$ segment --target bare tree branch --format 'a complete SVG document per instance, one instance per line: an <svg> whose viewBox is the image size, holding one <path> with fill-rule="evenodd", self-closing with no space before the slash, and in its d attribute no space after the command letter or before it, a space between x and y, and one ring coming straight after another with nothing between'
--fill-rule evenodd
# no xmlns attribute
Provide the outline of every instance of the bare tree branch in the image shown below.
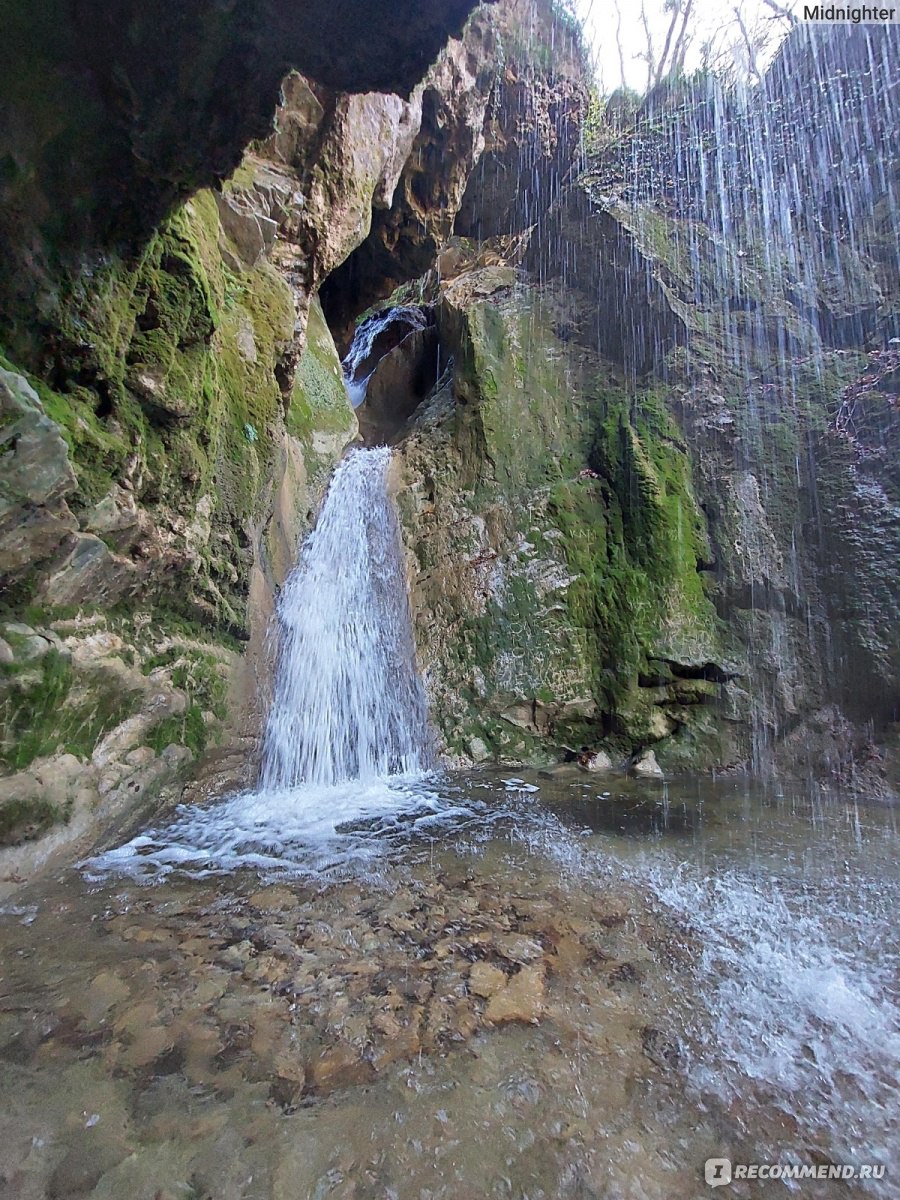
<svg viewBox="0 0 900 1200"><path fill-rule="evenodd" d="M741 8L736 5L733 9L738 26L742 36L747 56L749 72L755 77L757 81L761 81L761 74L759 70L756 51L751 37L744 20Z"/></svg>
<svg viewBox="0 0 900 1200"><path fill-rule="evenodd" d="M792 25L798 24L798 18L791 10L785 7L776 0L763 0L764 4L780 17L785 19Z"/></svg>
<svg viewBox="0 0 900 1200"><path fill-rule="evenodd" d="M670 74L675 75L681 72L691 40L688 34L689 21L693 5L693 0L686 0L683 12L681 26L672 55Z"/></svg>
<svg viewBox="0 0 900 1200"><path fill-rule="evenodd" d="M620 68L620 82L623 89L626 87L626 76L624 52L621 35L622 21L622 16L620 6L618 0L614 0L617 21L615 35Z"/></svg>
<svg viewBox="0 0 900 1200"><path fill-rule="evenodd" d="M646 89L648 93L652 85L655 73L655 55L652 37L644 0L642 0L641 7L641 18L645 33L647 44L646 56L647 68L647 82Z"/></svg>
<svg viewBox="0 0 900 1200"><path fill-rule="evenodd" d="M680 13L680 0L673 0L672 15L661 54L655 70L654 81L654 85L659 84L664 76L666 63L669 53L670 47Z"/></svg>

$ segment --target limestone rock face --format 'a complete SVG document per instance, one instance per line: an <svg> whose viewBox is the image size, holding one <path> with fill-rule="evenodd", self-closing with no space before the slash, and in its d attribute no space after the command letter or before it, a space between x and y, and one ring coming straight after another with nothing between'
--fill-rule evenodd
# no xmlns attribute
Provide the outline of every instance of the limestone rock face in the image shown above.
<svg viewBox="0 0 900 1200"><path fill-rule="evenodd" d="M495 11L495 24L503 58L503 69L498 73L484 128L484 152L479 171L471 173L455 224L456 234L481 240L520 232L535 227L536 242L543 241L542 223L552 197L556 197L582 158L582 130L587 111L591 77L575 27L557 8L524 0L505 0ZM552 62L552 70L545 69L548 57Z"/></svg>
<svg viewBox="0 0 900 1200"><path fill-rule="evenodd" d="M411 99L415 107L415 136L400 170L392 178L393 187L376 191L370 230L352 256L327 280L323 288L323 303L331 326L349 339L353 317L375 301L389 295L396 286L428 271L439 248L450 236L470 177L484 146L484 126L495 79L497 44L493 15L487 8L473 15L462 38L452 39Z"/></svg>
<svg viewBox="0 0 900 1200"><path fill-rule="evenodd" d="M128 558L112 554L104 541L92 534L73 534L64 547L61 561L52 564L39 596L52 606L66 607L100 603L111 604L136 591L141 578L141 570Z"/></svg>
<svg viewBox="0 0 900 1200"><path fill-rule="evenodd" d="M164 786L173 784L203 749L207 715L221 714L237 656L210 639L189 639L180 631L166 631L145 613L129 617L83 616L34 627L17 622L0 622L0 634L9 651L0 676L0 704L7 716L0 734L0 895L27 878L52 857L77 845L86 846L102 824L130 819L135 806L155 797Z"/></svg>
<svg viewBox="0 0 900 1200"><path fill-rule="evenodd" d="M445 284L436 307L442 361L455 364L413 414L398 446L404 474L398 497L410 553L411 593L418 649L431 695L431 709L452 754L463 758L542 759L606 741L620 759L693 723L708 697L679 691L687 673L729 676L728 649L700 567L709 554L708 534L690 484L690 463L676 429L656 398L642 415L621 373L580 344L560 339L567 320L566 296L552 288L536 289L524 274L478 266Z"/></svg>
<svg viewBox="0 0 900 1200"><path fill-rule="evenodd" d="M74 264L80 257L145 242L162 219L198 188L209 187L235 170L248 143L269 133L283 76L294 67L324 87L347 92L394 92L407 97L434 61L448 37L459 33L475 0L447 0L439 5L423 5L412 0L378 0L366 6L364 21L358 8L317 0L299 5L291 0L255 0L239 6L201 0L185 12L163 0L139 4L127 0L114 8L93 0L80 4L76 14L67 3L47 0L37 20L12 4L4 8L5 37L0 51L0 141L6 166L0 186L0 245L7 268L0 290L0 312L7 321L15 312L27 320L43 299L35 287L60 257Z"/></svg>
<svg viewBox="0 0 900 1200"><path fill-rule="evenodd" d="M249 150L239 172L216 197L224 236L221 247L225 261L238 269L255 266L265 255L292 288L295 336L279 370L287 388L301 350L310 303L321 283L368 237L375 209L391 206L400 173L409 155L421 123L421 85L407 100L385 93L348 94L332 92L295 73L285 79L282 100L275 117L275 132Z"/></svg>
<svg viewBox="0 0 900 1200"><path fill-rule="evenodd" d="M38 395L23 377L12 372L0 370L0 449L4 470L0 479L0 578L8 583L31 569L35 562L46 559L78 525L64 498L76 489L76 479L65 443L56 424L46 415Z"/></svg>
<svg viewBox="0 0 900 1200"><path fill-rule="evenodd" d="M654 94L628 135L601 140L586 174L545 209L523 252L520 280L489 280L460 236L444 252L438 318L443 357L454 356L454 374L416 412L404 452L410 467L407 513L420 644L441 726L454 753L481 759L573 751L610 753L670 770L707 765L821 772L882 795L870 730L883 737L897 708L900 479L896 270L891 274L882 230L896 202L885 161L860 175L832 210L817 148L885 125L878 71L828 109L829 88L841 88L868 43L798 31L773 69L770 101L797 115L782 126L789 141L801 127L804 141L771 161L776 176L795 160L818 204L798 206L793 242L785 248L744 186L762 149L750 114L708 94ZM516 197L501 185L520 149L535 152L515 123L515 104L501 109L456 224L457 234L521 226ZM719 188L698 189L703 155L734 152L726 183L739 230L722 237ZM524 566L548 579L556 552L556 603L539 600L522 579ZM803 214L822 211L857 230L852 247ZM560 368L558 378L529 379L534 355ZM866 153L894 159L889 139L880 132ZM724 117L729 138L709 138L714 112ZM515 308L533 313L521 332L515 331ZM447 559L472 566L453 575L442 566ZM504 442L502 430L514 430L521 454ZM547 475L537 479L529 465L544 458ZM591 699L571 720L575 695ZM684 151L693 168L674 169Z"/></svg>

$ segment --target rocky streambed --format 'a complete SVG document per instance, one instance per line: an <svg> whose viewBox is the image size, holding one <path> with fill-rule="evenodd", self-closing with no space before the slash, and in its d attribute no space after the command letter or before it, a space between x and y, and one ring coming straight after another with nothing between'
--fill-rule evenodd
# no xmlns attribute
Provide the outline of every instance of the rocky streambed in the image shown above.
<svg viewBox="0 0 900 1200"><path fill-rule="evenodd" d="M312 859L279 874L197 868L100 877L70 871L36 897L21 893L1 917L0 1083L7 1098L0 1124L0 1195L12 1197L314 1197L611 1196L696 1197L706 1157L840 1162L850 1146L865 1161L889 1159L891 1133L871 1117L893 1094L890 1023L897 1016L873 966L847 953L854 932L874 937L891 908L892 877L875 880L891 841L888 812L859 813L850 869L869 864L866 917L848 909L839 922L802 926L818 902L814 877L773 878L764 850L810 835L828 872L849 808L843 801L755 794L732 783L713 792L563 776L508 781L486 772L438 784L455 805L438 821L433 812L385 838L372 821L345 834L380 841L380 852L323 872ZM797 985L811 964L794 958L791 935L806 938L820 1004ZM736 841L757 847L751 872L728 875ZM743 1038L741 1022L753 1013L754 1043ZM855 1140L868 1105L864 1145ZM768 1194L739 1184L736 1195ZM668 858L676 839L681 868ZM722 908L723 889L737 906Z"/></svg>

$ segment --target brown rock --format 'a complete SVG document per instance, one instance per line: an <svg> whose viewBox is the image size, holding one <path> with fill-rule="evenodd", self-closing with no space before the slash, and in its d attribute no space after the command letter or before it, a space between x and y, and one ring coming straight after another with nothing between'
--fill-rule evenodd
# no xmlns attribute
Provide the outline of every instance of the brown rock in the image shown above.
<svg viewBox="0 0 900 1200"><path fill-rule="evenodd" d="M422 1047L419 1023L417 1021L399 1030L398 1034L392 1037L382 1045L377 1047L372 1057L372 1065L376 1071L380 1071L393 1062L412 1058L419 1053Z"/></svg>
<svg viewBox="0 0 900 1200"><path fill-rule="evenodd" d="M281 886L265 887L252 894L249 898L249 904L258 909L265 912L275 912L292 907L296 902L297 898L288 888Z"/></svg>
<svg viewBox="0 0 900 1200"><path fill-rule="evenodd" d="M321 1055L310 1067L309 1076L311 1086L322 1093L339 1088L361 1084L370 1080L372 1076L372 1065L361 1058L358 1051L344 1042L325 1050Z"/></svg>
<svg viewBox="0 0 900 1200"><path fill-rule="evenodd" d="M544 955L543 947L536 941L523 935L511 933L512 934L501 934L494 939L493 943L499 953L508 961L519 964L526 964L538 961Z"/></svg>
<svg viewBox="0 0 900 1200"><path fill-rule="evenodd" d="M484 998L489 998L506 986L507 980L506 974L499 968L483 962L476 962L470 970L468 984L471 993Z"/></svg>
<svg viewBox="0 0 900 1200"><path fill-rule="evenodd" d="M513 976L504 988L498 991L491 997L485 1013L486 1020L496 1024L517 1021L532 1023L537 1023L543 1013L545 985L543 966L530 966L522 969L517 975Z"/></svg>
<svg viewBox="0 0 900 1200"><path fill-rule="evenodd" d="M149 1026L138 1033L134 1041L122 1054L119 1060L120 1064L126 1067L139 1068L147 1065L160 1056L164 1052L172 1047L173 1043L171 1031L159 1026Z"/></svg>
<svg viewBox="0 0 900 1200"><path fill-rule="evenodd" d="M275 1071L277 1076L294 1084L302 1090L306 1080L306 1072L303 1065L295 1054L284 1049L276 1055L274 1062Z"/></svg>
<svg viewBox="0 0 900 1200"><path fill-rule="evenodd" d="M374 1029L383 1034L389 1038L396 1038L401 1033L402 1027L399 1021L390 1012L384 1012L376 1015L372 1023Z"/></svg>
<svg viewBox="0 0 900 1200"><path fill-rule="evenodd" d="M472 1006L471 1000L458 1000L452 1007L449 1023L452 1037L455 1041L467 1040L476 1032L479 1026L479 1019Z"/></svg>
<svg viewBox="0 0 900 1200"><path fill-rule="evenodd" d="M560 938L555 948L555 952L549 960L551 968L561 973L567 973L577 970L586 960L589 956L589 952L579 939L568 933Z"/></svg>
<svg viewBox="0 0 900 1200"><path fill-rule="evenodd" d="M80 1007L88 1024L93 1025L105 1018L110 1009L122 1003L129 995L129 989L120 977L111 971L104 971L95 976Z"/></svg>
<svg viewBox="0 0 900 1200"><path fill-rule="evenodd" d="M0 551L4 575L14 577L53 552L78 526L63 497L75 490L77 482L69 457L67 446L56 425L45 413L39 397L22 375L0 370L0 446L3 452L3 476L0 482Z"/></svg>

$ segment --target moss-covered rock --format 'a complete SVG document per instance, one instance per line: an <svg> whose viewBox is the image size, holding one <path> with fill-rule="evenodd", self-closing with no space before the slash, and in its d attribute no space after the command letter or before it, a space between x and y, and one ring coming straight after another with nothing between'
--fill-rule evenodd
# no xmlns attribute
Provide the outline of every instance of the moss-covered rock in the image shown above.
<svg viewBox="0 0 900 1200"><path fill-rule="evenodd" d="M481 272L448 285L437 312L444 359L452 353L455 369L418 412L402 450L406 487L398 497L415 565L412 589L417 638L436 719L452 753L471 758L473 737L495 757L541 759L606 738L620 757L672 734L692 719L683 697L661 690L680 718L671 718L648 680L650 659L674 663L674 671L727 673L722 634L702 568L710 553L705 523L694 496L690 460L657 390L630 389L620 371L557 335L563 317L559 294L518 285L479 299Z"/></svg>
<svg viewBox="0 0 900 1200"><path fill-rule="evenodd" d="M26 373L4 371L2 436L10 450L0 494L0 533L6 547L0 614L13 623L5 642L14 660L0 666L0 787L11 841L38 840L60 823L83 835L91 814L151 794L222 737L235 665L234 636L246 639L253 619L265 623L267 614L250 605L253 563L267 560L263 535L272 529L276 487L292 445L299 475L283 484L298 515L274 575L283 578L328 469L355 428L331 338L316 307L290 418L296 437L286 429L283 358L294 347L296 314L292 288L265 259L238 273L225 263L228 243L213 195L200 192L160 228L138 259L110 258L101 270L69 279L58 299L57 325ZM23 618L55 638L52 651L34 663L21 657L14 628ZM52 632L70 618L92 634L70 633L65 650ZM57 793L42 800L40 778L57 779ZM118 648L91 641L99 628ZM18 347L28 355L28 337Z"/></svg>
<svg viewBox="0 0 900 1200"><path fill-rule="evenodd" d="M15 872L42 859L44 843L57 849L92 832L101 821L126 816L135 804L152 798L162 786L173 783L220 737L237 654L214 636L205 635L185 619L162 609L131 611L125 608L116 613L53 618L31 609L32 626L10 621L1 626L9 660L0 665L0 864Z"/></svg>

